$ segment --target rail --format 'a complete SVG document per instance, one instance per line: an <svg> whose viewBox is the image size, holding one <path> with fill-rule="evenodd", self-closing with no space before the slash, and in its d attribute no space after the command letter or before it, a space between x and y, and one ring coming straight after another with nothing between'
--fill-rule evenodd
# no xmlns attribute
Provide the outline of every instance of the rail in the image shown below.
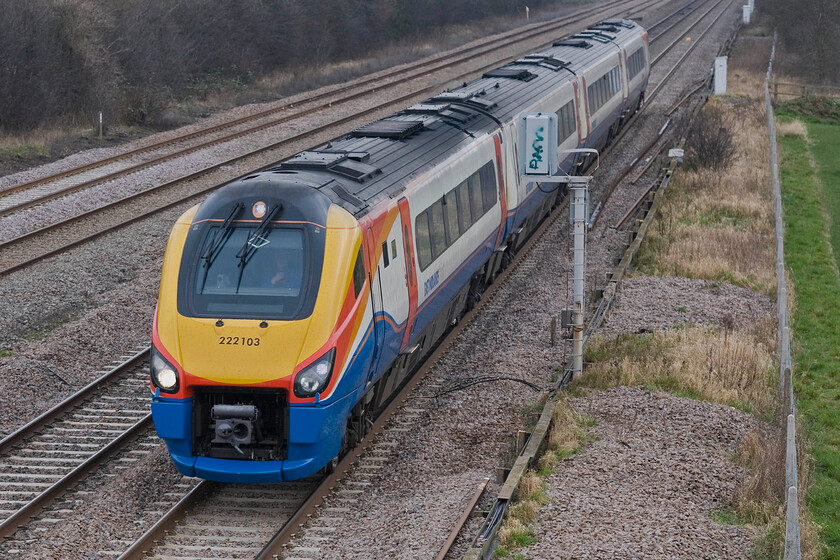
<svg viewBox="0 0 840 560"><path fill-rule="evenodd" d="M776 38L774 33L774 40L765 81L765 107L771 151L771 173L775 215L777 291L778 331L780 359L779 392L786 416L786 451L785 486L786 510L784 560L801 560L801 530L798 507L798 484L795 415L795 405L792 382L792 368L789 318L788 318L784 252L784 233L783 214L774 113L770 92L770 84L775 56Z"/></svg>

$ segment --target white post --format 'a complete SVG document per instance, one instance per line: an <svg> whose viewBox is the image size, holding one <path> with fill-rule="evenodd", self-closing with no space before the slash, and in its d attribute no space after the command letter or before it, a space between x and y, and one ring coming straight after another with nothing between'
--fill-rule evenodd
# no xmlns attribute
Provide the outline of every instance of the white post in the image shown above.
<svg viewBox="0 0 840 560"><path fill-rule="evenodd" d="M573 379L578 378L582 372L583 335L585 260L585 247L586 225L585 207L587 184L576 185L572 188L573 196L574 246L573 283L573 343L572 361Z"/></svg>
<svg viewBox="0 0 840 560"><path fill-rule="evenodd" d="M526 20L528 20L530 19L529 12L530 11L528 6L525 6Z"/></svg>
<svg viewBox="0 0 840 560"><path fill-rule="evenodd" d="M721 57L716 57L714 63L714 95L722 95L726 93L727 87L727 59L726 55Z"/></svg>
<svg viewBox="0 0 840 560"><path fill-rule="evenodd" d="M103 114L101 110L99 113L99 136L100 140L102 139L103 135Z"/></svg>

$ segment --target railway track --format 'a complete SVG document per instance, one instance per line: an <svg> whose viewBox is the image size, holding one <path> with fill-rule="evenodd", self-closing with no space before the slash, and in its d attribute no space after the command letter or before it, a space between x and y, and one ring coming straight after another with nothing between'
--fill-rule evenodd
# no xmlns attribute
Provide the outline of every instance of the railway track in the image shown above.
<svg viewBox="0 0 840 560"><path fill-rule="evenodd" d="M241 169L250 174L258 164L262 170L295 151L290 148L312 140L312 136L328 134L333 135L339 127L350 127L361 118L368 118L435 93L441 88L439 82L374 105L350 116L305 130L264 146L193 171L185 175L158 183L122 198L105 203L63 219L55 220L45 211L41 213L47 221L38 228L39 218L28 217L22 221L28 229L0 243L0 276L9 274L93 240L113 231L198 199L233 179L229 169ZM644 0L616 8L609 14L574 16L514 35L512 40L519 42L578 24L584 17L590 17L593 21L630 10L642 10L661 0ZM454 60L435 60L433 67L435 71L460 65L477 55L474 49L464 54L459 53ZM497 59L479 69L473 68L450 79L450 82L467 80L471 75L497 66L506 60ZM0 206L0 213L18 212L40 202L29 201L5 207ZM392 83L405 83L431 71L426 65L412 74ZM89 185L48 195L41 202L91 186ZM372 91L382 92L381 82L377 79L378 86L365 90L365 96ZM322 110L327 106L339 104L339 99L320 104L318 110ZM484 55L499 45L482 45ZM362 93L353 93L347 99L357 99ZM655 22L652 27L666 26L666 22ZM108 194L103 193L102 198L107 200ZM188 148L187 153L199 148ZM33 185L33 190L42 187ZM1 206L5 198L0 197Z"/></svg>
<svg viewBox="0 0 840 560"><path fill-rule="evenodd" d="M205 543L212 541L215 555L217 548L222 549L229 544L236 557L248 557L255 549L251 546L242 546L245 541L250 542L264 540L271 531L258 531L238 525L248 519L254 519L256 515L266 515L265 519L276 528L281 523L285 523L285 532L276 535L271 539L271 543L262 550L257 557L272 557L267 555L277 554L278 548L293 530L297 529L296 523L306 518L307 512L313 512L320 494L328 493L337 483L337 479L327 479L318 485L315 481L308 481L294 492L285 492L278 490L282 485L278 486L277 494L273 494L274 490L262 486L258 489L243 487L243 493L237 498L231 494L222 486L212 486L205 482L190 493L192 501L185 501L183 506L179 505L172 510L170 517L184 519L185 508L206 508L204 517L194 516L199 523L195 529L179 529L177 533L185 538L181 541L176 541L173 537L167 538L165 544L156 550L156 557L169 558L177 558L190 557L177 555L196 553L192 557L202 557L202 550L206 551L207 545L200 544L203 538ZM93 409L80 408L71 413L66 411L57 414L56 418L68 418L69 424L62 426L58 433L69 435L72 428L90 429L91 425L112 416L116 421L113 428L106 428L106 433L74 437L69 439L78 439L81 444L88 446L84 449L91 450L95 447L101 447L101 443L134 420L133 425L141 424L142 420L133 416L141 409L122 409L115 404L109 407ZM45 498L46 492L41 492L23 499L11 499L9 513L6 520L0 528L4 531L1 536L6 536L12 533L17 525L29 518L57 496L66 491L73 481L63 482L58 486L61 474L61 469L54 471L51 466L42 470L52 478L32 479L32 487L39 490L50 481L49 488L54 493ZM63 453L62 448L49 448L49 443L32 445L22 436L13 443L10 435L0 443L0 461L6 461L6 449L23 450L30 457L48 457L50 450L39 456L37 449L47 449L54 450L54 455L59 457L63 455L80 457L88 452L74 451L68 447L63 449L72 453ZM148 388L145 368L140 365L140 372L133 377L134 384L142 388L140 397L148 410ZM251 514L247 512L231 514L230 509L232 497L254 504L254 509ZM386 444L379 452L369 453L366 457L370 467L376 467L378 461L388 461L388 447ZM350 468L351 463L363 453L365 449L360 449L344 459L339 468L338 473ZM134 545L124 557L128 558L144 549L154 538L143 541L147 544ZM130 391L122 391L124 396L116 399L101 398L102 401L125 401L119 405L134 402L134 396L126 396ZM58 460L45 462L61 464L65 471L76 472L79 465L74 466L67 461ZM445 350L447 344L443 343L427 363L423 370L430 368L441 352ZM516 264L524 258L531 246L539 237L539 233L531 238L529 244L517 257ZM209 532L220 531L229 538L207 539ZM410 392L415 384L420 382L422 376L418 375L404 393ZM454 339L463 327L459 326L446 340ZM364 489L348 489L352 491L347 495L352 496L354 492L360 492ZM78 471L75 480L79 480L85 471ZM61 439L60 436L53 435L50 439L54 442ZM465 326L473 315L469 315L461 324ZM551 224L549 219L543 226L540 233ZM21 469L10 469L16 470L15 474L27 474ZM162 523L156 530L163 531L166 523ZM503 282L497 281L491 289L497 288ZM15 478L29 481L24 475ZM75 442L68 441L58 442L67 445ZM199 503L195 500L200 496L205 496ZM9 484L4 483L4 487L17 488ZM229 524L222 523L226 515ZM98 462L90 464L100 464L102 459L97 459ZM663 31L657 38L667 33ZM307 501L304 495L311 496ZM673 44L679 44L679 38ZM38 505L31 505L38 500ZM29 464L36 462L30 459ZM43 485L37 488L34 484ZM22 492L17 496L25 496ZM554 218L559 214L555 211ZM364 441L375 439L371 437ZM139 378L142 382L136 383ZM515 266L508 270L514 270Z"/></svg>
<svg viewBox="0 0 840 560"><path fill-rule="evenodd" d="M148 393L148 348L139 352L72 396L1 440L0 447L0 538L7 537L112 455L117 450L128 442L150 431L152 425Z"/></svg>

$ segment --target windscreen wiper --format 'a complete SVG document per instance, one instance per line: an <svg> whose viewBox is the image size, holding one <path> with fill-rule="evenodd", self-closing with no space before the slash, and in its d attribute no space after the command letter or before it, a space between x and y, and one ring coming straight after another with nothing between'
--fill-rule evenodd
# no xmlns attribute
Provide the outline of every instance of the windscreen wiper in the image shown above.
<svg viewBox="0 0 840 560"><path fill-rule="evenodd" d="M233 230L233 224L234 220L238 214L244 207L244 203L237 203L223 223L220 229L215 231L207 249L200 258L205 262L202 271L202 277L200 283L202 293L203 292L209 269L214 259L218 254L224 244L229 238Z"/></svg>
<svg viewBox="0 0 840 560"><path fill-rule="evenodd" d="M220 231L214 232L214 238L210 246L201 257L204 261L204 265L205 269L209 269L218 251L224 243L230 236L233 229L233 221L240 211L244 208L244 204L240 202L236 204L221 226Z"/></svg>
<svg viewBox="0 0 840 560"><path fill-rule="evenodd" d="M238 293L239 288L244 269L252 254L263 245L256 245L254 242L262 237L271 227L271 220L282 211L282 204L278 204L267 213L260 223L256 230L251 234L249 234L245 242L240 250L236 255L240 261L238 266L239 270L238 275L235 293Z"/></svg>

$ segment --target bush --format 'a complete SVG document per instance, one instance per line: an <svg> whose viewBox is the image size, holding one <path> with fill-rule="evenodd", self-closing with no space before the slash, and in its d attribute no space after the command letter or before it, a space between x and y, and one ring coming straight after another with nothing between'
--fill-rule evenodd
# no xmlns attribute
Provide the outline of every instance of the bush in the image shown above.
<svg viewBox="0 0 840 560"><path fill-rule="evenodd" d="M689 169L705 168L720 171L729 167L734 159L736 152L732 134L730 130L731 124L722 109L713 105L707 105L696 120L689 132L687 140L688 147L687 164Z"/></svg>

